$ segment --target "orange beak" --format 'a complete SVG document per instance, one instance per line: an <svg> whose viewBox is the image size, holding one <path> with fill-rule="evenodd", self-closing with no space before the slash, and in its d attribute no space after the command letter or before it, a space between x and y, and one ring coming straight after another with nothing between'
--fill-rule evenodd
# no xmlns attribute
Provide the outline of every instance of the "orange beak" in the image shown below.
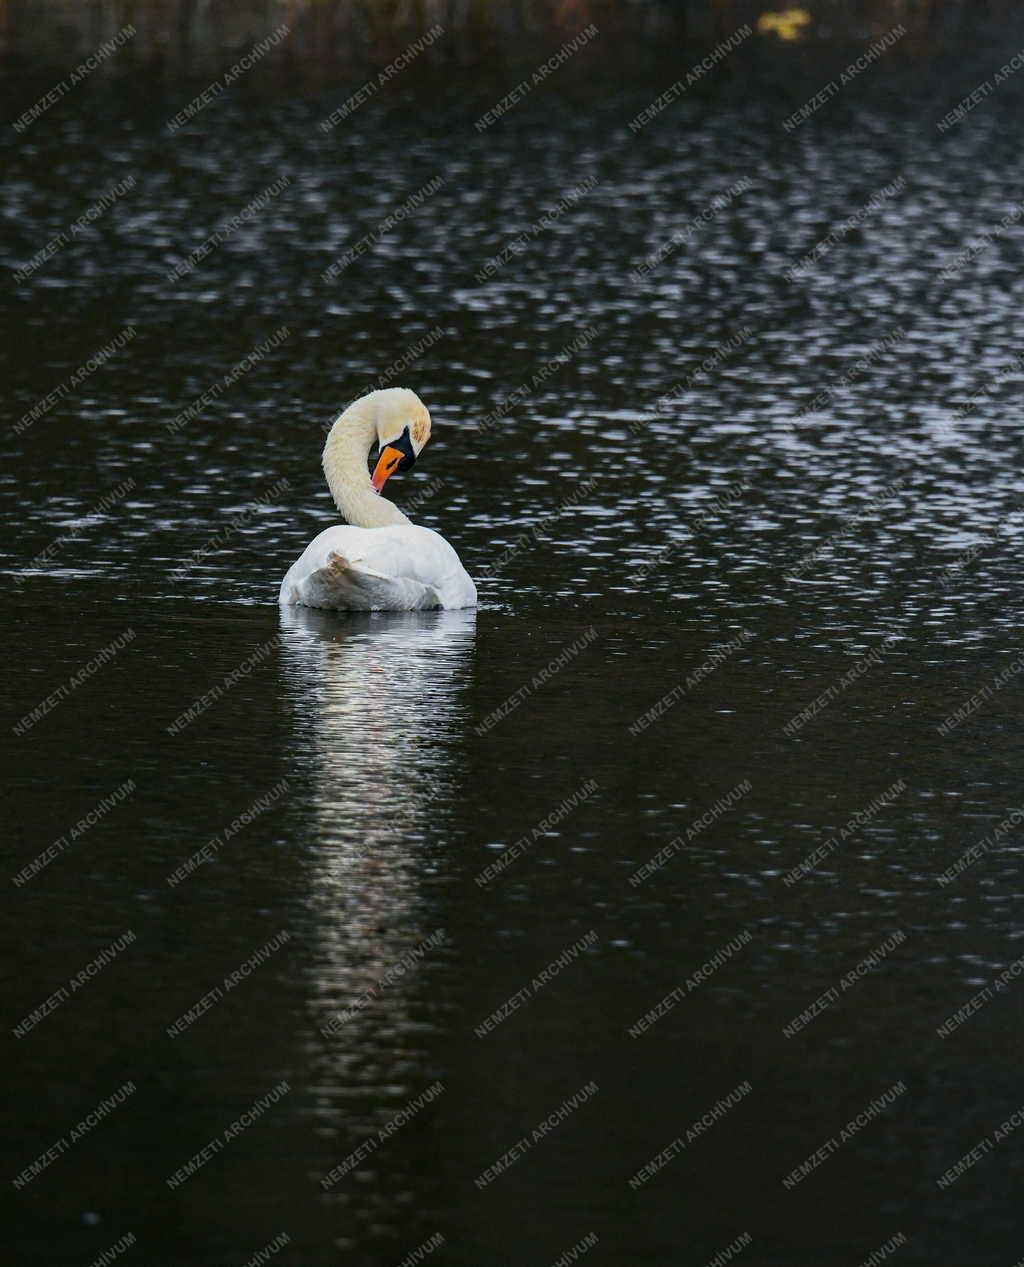
<svg viewBox="0 0 1024 1267"><path fill-rule="evenodd" d="M371 479L374 488L379 494L388 479L396 470L405 455L399 449L386 445L380 454Z"/></svg>

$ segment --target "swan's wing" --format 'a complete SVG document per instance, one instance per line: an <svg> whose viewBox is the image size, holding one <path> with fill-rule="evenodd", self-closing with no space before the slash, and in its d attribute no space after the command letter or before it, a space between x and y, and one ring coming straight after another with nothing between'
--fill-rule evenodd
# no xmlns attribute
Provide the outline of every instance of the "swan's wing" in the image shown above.
<svg viewBox="0 0 1024 1267"><path fill-rule="evenodd" d="M436 590L408 578L387 576L334 552L325 565L305 575L294 587L292 597L283 597L281 601L319 608L347 610L415 610L443 606Z"/></svg>
<svg viewBox="0 0 1024 1267"><path fill-rule="evenodd" d="M459 607L476 605L475 588L451 546L435 532L413 525L399 525L376 529L363 529L350 526L331 528L318 535L283 580L280 603L350 610L414 610L431 607Z"/></svg>

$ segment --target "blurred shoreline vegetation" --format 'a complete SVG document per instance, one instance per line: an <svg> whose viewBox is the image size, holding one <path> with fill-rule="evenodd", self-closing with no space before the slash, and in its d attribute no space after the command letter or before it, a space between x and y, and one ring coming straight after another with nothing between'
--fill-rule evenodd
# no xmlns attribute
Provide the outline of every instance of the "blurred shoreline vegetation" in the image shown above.
<svg viewBox="0 0 1024 1267"><path fill-rule="evenodd" d="M543 61L593 23L599 32L584 51L568 60L612 76L650 69L652 61L688 66L747 24L752 31L735 63L787 74L791 71L824 73L898 25L905 27L899 55L922 60L955 55L959 45L987 29L994 40L1003 20L1009 33L1019 24L1018 0L803 0L797 5L781 0L0 0L0 58L6 71L22 76L69 71L130 25L135 33L97 68L96 80L145 72L150 83L198 79L219 73L285 24L289 34L260 61L259 79L313 90L365 70L383 69L439 24L445 32L415 54L416 75L432 72L482 74Z"/></svg>

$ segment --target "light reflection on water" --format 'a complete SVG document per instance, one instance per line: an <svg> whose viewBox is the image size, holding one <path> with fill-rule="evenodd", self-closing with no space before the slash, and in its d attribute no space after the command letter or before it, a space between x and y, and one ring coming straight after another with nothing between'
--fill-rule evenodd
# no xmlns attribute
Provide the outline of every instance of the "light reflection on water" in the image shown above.
<svg viewBox="0 0 1024 1267"><path fill-rule="evenodd" d="M348 628L331 614L284 608L281 613L285 698L293 713L294 743L306 766L309 802L315 817L312 889L320 915L322 974L317 982L317 1025L322 1026L380 978L407 951L409 939L420 941L436 930L436 910L423 890L423 881L443 864L436 842L444 811L464 795L453 750L466 725L466 685L471 672L476 612L413 613L368 619L361 630Z"/></svg>
<svg viewBox="0 0 1024 1267"><path fill-rule="evenodd" d="M466 796L455 748L467 722L466 689L471 678L476 612L462 611L345 618L304 609L283 608L281 675L297 752L306 768L307 803L312 812L310 845L305 854L308 873L311 973L308 1006L311 1041L308 1056L316 1097L315 1116L337 1166L358 1147L376 1144L379 1129L430 1083L423 1076L434 1060L425 1036L437 1032L449 1011L440 999L427 1010L417 976L433 981L453 968L454 947L432 879L445 867L444 816ZM329 1200L345 1209L345 1245L354 1246L376 1226L393 1224L393 1194L365 1190L378 1168L374 1162L359 1168L362 1196L350 1192L351 1182L336 1185Z"/></svg>

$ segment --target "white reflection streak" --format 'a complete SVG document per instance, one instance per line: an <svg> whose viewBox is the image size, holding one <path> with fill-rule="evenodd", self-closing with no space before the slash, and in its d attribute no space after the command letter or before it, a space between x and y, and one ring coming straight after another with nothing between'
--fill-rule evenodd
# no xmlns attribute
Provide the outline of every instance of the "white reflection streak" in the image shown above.
<svg viewBox="0 0 1024 1267"><path fill-rule="evenodd" d="M316 827L311 853L313 905L319 943L313 954L318 965L313 994L315 1030L331 1023L445 920L423 888L444 842L441 827L445 809L460 793L453 743L469 724L465 696L471 670L475 628L475 611L394 613L386 616L343 615L295 607L281 609L283 665L295 713L297 776L312 769L309 799ZM375 1065L372 1033L386 1030L391 1038L379 1048L384 1067L372 1071L393 1085L395 1071L387 1066L397 1032L410 1036L414 1027L406 1003L416 995L401 977L327 1041L336 1072L354 1060ZM409 968L409 978L424 969L422 963Z"/></svg>

